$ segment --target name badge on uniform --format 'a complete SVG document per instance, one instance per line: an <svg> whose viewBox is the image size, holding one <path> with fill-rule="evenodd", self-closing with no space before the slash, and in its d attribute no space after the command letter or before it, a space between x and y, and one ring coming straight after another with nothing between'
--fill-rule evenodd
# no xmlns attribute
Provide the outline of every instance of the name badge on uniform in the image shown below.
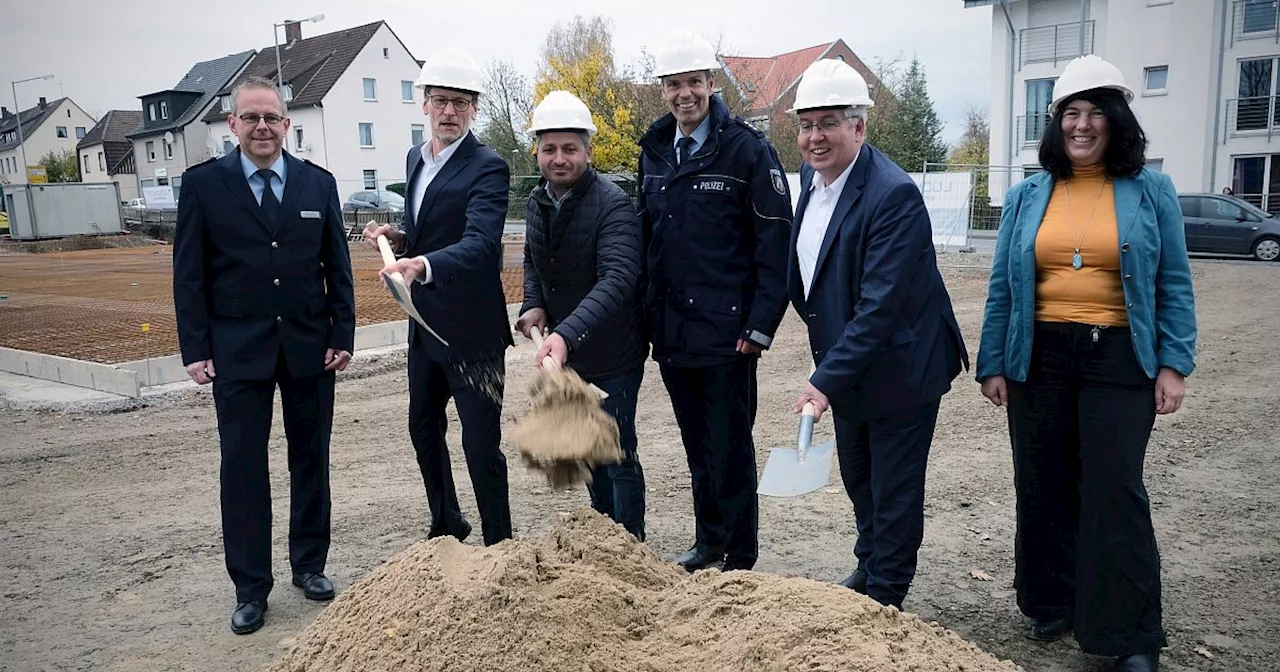
<svg viewBox="0 0 1280 672"><path fill-rule="evenodd" d="M304 210L300 212L300 216L305 219L320 219L322 214L318 211Z"/></svg>

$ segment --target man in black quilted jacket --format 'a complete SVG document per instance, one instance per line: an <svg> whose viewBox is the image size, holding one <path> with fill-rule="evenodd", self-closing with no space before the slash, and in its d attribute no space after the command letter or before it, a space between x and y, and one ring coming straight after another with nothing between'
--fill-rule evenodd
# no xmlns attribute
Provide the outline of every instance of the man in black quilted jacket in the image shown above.
<svg viewBox="0 0 1280 672"><path fill-rule="evenodd" d="M623 190L591 168L591 135L596 130L586 105L570 92L550 92L534 111L532 124L542 178L529 196L526 212L527 226L524 253L524 300L516 328L528 338L532 329L551 330L534 362L549 356L607 392L602 408L617 420L624 459L620 464L598 466L589 487L592 507L619 523L640 540L644 540L645 486L637 451L635 415L648 347L640 322L641 308L637 289L643 260L641 229L633 205Z"/></svg>

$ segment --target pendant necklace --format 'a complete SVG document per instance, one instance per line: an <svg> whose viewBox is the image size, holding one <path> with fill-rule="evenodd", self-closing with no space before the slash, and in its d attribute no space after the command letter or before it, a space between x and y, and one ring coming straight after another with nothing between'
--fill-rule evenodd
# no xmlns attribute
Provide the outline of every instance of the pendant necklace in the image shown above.
<svg viewBox="0 0 1280 672"><path fill-rule="evenodd" d="M1092 222L1102 192L1110 178L1104 178L1095 200L1093 209L1079 240L1076 239L1075 220L1071 204L1068 182L1064 182L1063 186L1067 202L1073 245L1072 266L1074 270L1080 270L1083 266L1083 260L1081 252L1083 241Z"/></svg>

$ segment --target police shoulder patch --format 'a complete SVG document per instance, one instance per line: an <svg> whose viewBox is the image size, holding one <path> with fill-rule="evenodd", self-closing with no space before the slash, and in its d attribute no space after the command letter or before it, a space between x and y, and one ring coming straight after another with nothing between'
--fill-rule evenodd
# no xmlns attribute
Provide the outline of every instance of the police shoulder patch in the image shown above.
<svg viewBox="0 0 1280 672"><path fill-rule="evenodd" d="M779 169L770 169L769 171L773 187L779 195L785 195L786 191L786 185L784 177Z"/></svg>

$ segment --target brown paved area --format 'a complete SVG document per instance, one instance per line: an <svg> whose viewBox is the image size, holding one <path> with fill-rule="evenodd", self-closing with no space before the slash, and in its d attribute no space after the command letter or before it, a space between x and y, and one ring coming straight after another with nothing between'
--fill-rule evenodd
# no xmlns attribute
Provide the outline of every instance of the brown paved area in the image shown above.
<svg viewBox="0 0 1280 672"><path fill-rule="evenodd" d="M145 358L148 339L150 357L176 354L178 350L171 286L172 247L156 245L143 247L0 256L0 295L8 298L0 301L0 346L105 363L115 363ZM381 264L376 254L360 245L352 245L351 254L356 284L357 326L405 319L403 314L376 278ZM520 271L516 268L503 272L508 302L521 300ZM151 325L145 341L142 324Z"/></svg>

